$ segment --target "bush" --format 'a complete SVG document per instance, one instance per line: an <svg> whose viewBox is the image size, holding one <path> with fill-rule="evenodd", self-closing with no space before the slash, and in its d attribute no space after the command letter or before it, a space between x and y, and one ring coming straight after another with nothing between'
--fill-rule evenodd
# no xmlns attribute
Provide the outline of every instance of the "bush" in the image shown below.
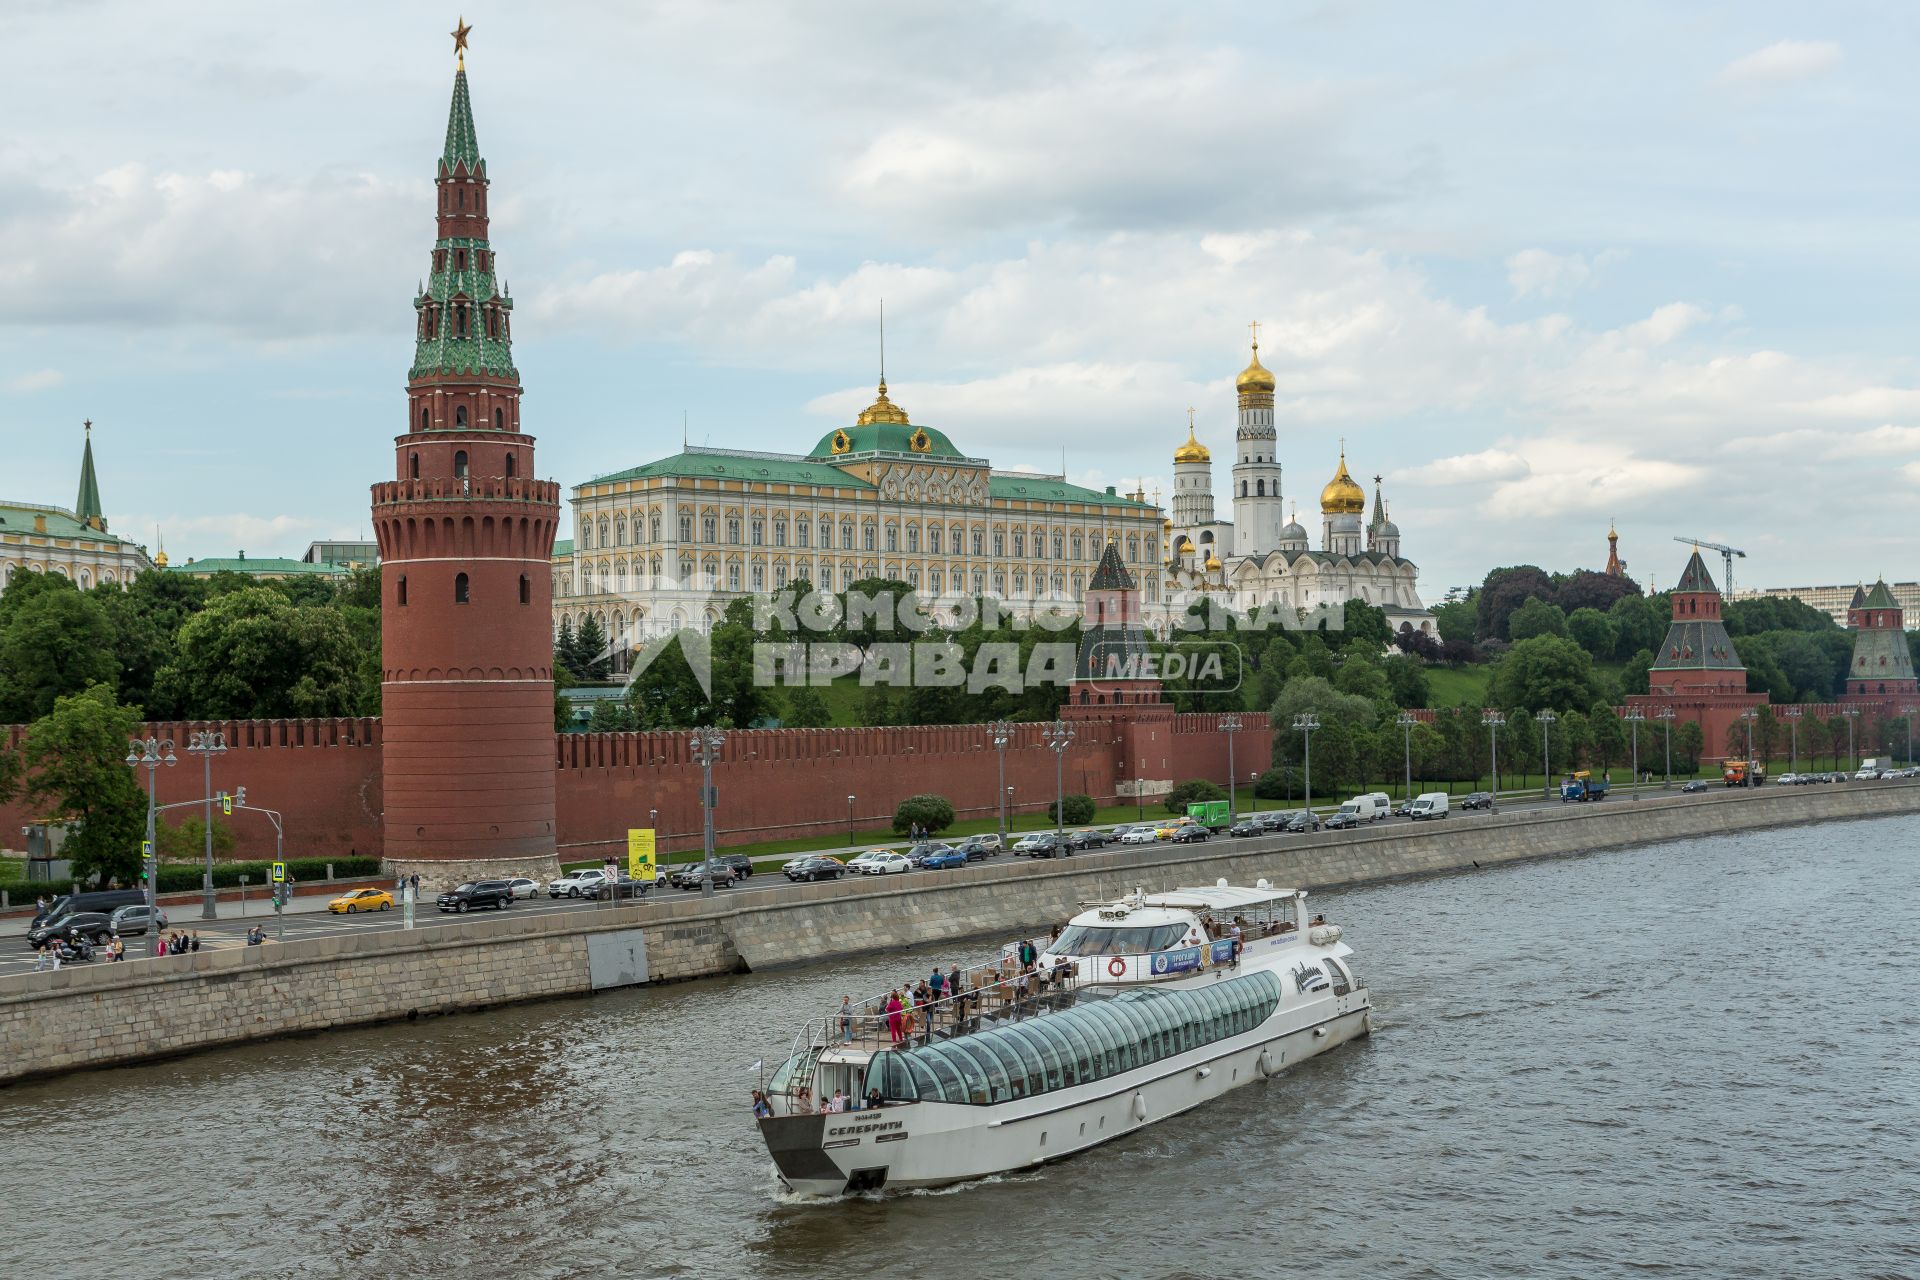
<svg viewBox="0 0 1920 1280"><path fill-rule="evenodd" d="M330 863L337 879L362 878L380 874L380 860L376 858L343 856L338 858L306 858L288 859L288 872L296 882L323 881ZM215 863L213 877L216 888L238 888L242 874L248 876L248 888L269 883L271 861L249 861ZM164 864L159 869L158 891L164 893L193 891L202 888L204 865L184 862Z"/></svg>
<svg viewBox="0 0 1920 1280"><path fill-rule="evenodd" d="M1276 767L1263 772L1256 781L1254 788L1255 797L1261 799L1288 800L1301 789L1296 771L1286 767Z"/></svg>
<svg viewBox="0 0 1920 1280"><path fill-rule="evenodd" d="M57 879L49 881L0 881L0 890L5 892L12 907L17 908L23 904L31 906L36 897L43 894L51 898L73 891L72 879Z"/></svg>
<svg viewBox="0 0 1920 1280"><path fill-rule="evenodd" d="M1224 800L1228 799L1227 792L1220 786L1204 779L1192 779L1176 785L1169 794L1165 802L1168 812L1174 814L1185 814L1189 804L1196 802Z"/></svg>
<svg viewBox="0 0 1920 1280"><path fill-rule="evenodd" d="M1093 822L1097 810L1095 802L1089 795L1068 795L1057 805L1064 810L1064 816L1055 815L1056 802L1049 802L1047 812L1049 819L1061 825L1083 825Z"/></svg>
<svg viewBox="0 0 1920 1280"><path fill-rule="evenodd" d="M951 803L944 797L932 794L922 794L909 797L900 804L892 820L892 828L896 834L906 835L916 824L930 834L937 833L952 825L956 818Z"/></svg>

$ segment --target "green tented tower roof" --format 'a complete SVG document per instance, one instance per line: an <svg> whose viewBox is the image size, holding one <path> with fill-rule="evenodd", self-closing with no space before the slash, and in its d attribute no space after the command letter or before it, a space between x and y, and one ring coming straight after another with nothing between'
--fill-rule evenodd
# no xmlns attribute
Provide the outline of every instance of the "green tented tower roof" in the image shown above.
<svg viewBox="0 0 1920 1280"><path fill-rule="evenodd" d="M88 422L78 492L75 505L75 513L81 522L103 530L105 526L104 516L91 447L90 426Z"/></svg>

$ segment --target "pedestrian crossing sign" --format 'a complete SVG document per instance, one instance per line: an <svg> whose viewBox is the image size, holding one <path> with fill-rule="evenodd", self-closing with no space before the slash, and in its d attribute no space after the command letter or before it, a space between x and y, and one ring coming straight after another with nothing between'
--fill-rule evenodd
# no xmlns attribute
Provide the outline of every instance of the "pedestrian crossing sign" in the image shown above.
<svg viewBox="0 0 1920 1280"><path fill-rule="evenodd" d="M642 884L651 884L655 878L656 834L654 829L628 829L628 873L631 879Z"/></svg>
<svg viewBox="0 0 1920 1280"><path fill-rule="evenodd" d="M276 861L271 865L270 880L274 883L284 883L286 879L286 862Z"/></svg>

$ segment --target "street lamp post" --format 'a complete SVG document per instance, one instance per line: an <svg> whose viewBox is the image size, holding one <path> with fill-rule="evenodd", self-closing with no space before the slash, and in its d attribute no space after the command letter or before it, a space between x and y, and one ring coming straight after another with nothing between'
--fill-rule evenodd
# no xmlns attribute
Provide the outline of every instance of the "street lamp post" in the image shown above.
<svg viewBox="0 0 1920 1280"><path fill-rule="evenodd" d="M1914 764L1913 751L1913 718L1918 708L1912 705L1906 705L1901 708L1906 730L1907 746L1905 762L1910 768Z"/></svg>
<svg viewBox="0 0 1920 1280"><path fill-rule="evenodd" d="M1550 755L1550 727L1557 719L1557 714L1550 708L1536 712L1535 719L1541 725L1542 737L1543 765L1543 798L1551 800L1553 795L1553 786L1551 780Z"/></svg>
<svg viewBox="0 0 1920 1280"><path fill-rule="evenodd" d="M1229 828L1237 821L1234 752L1235 738L1241 727L1240 717L1236 714L1227 714L1220 719L1219 726L1227 735L1228 756Z"/></svg>
<svg viewBox="0 0 1920 1280"><path fill-rule="evenodd" d="M202 920L217 920L216 897L213 882L213 860L211 761L214 756L227 752L224 733L220 731L193 731L186 752L203 759L203 819L205 842L205 863L203 875Z"/></svg>
<svg viewBox="0 0 1920 1280"><path fill-rule="evenodd" d="M1008 838L1006 801L1008 792L1005 782L1005 753L1011 739L1011 724L1001 719L989 725L992 743L996 749L998 757L998 785L996 791L999 839L1004 848Z"/></svg>
<svg viewBox="0 0 1920 1280"><path fill-rule="evenodd" d="M1405 799L1409 805L1412 799L1411 784L1411 760L1410 745L1411 729L1419 720L1408 711L1402 711L1396 717L1395 724L1403 729L1403 754Z"/></svg>
<svg viewBox="0 0 1920 1280"><path fill-rule="evenodd" d="M1788 722L1790 734L1790 762L1789 771L1797 773L1797 730L1802 714L1801 708L1796 706L1783 708L1781 714Z"/></svg>
<svg viewBox="0 0 1920 1280"><path fill-rule="evenodd" d="M1506 723L1504 715L1494 709L1483 709L1483 722L1490 730L1490 745L1491 789L1489 795L1489 812L1497 811L1498 781L1497 752L1497 729Z"/></svg>
<svg viewBox="0 0 1920 1280"><path fill-rule="evenodd" d="M1637 802L1640 782L1640 772L1638 766L1638 745L1637 734L1639 724L1645 721L1645 713L1638 707L1631 707L1622 718L1629 722L1632 746L1632 759L1633 777L1631 798Z"/></svg>
<svg viewBox="0 0 1920 1280"><path fill-rule="evenodd" d="M1259 773L1255 771L1249 774L1250 787L1252 802L1252 812L1257 815L1259 811L1258 804L1257 786L1259 777Z"/></svg>
<svg viewBox="0 0 1920 1280"><path fill-rule="evenodd" d="M1064 839L1064 810L1063 769L1064 755L1075 736L1074 725L1064 721L1055 721L1044 730L1044 742L1056 755L1056 800L1055 804L1056 830L1056 845L1055 856L1061 856L1059 845Z"/></svg>
<svg viewBox="0 0 1920 1280"><path fill-rule="evenodd" d="M1849 772L1857 772L1859 767L1855 741L1855 724L1860 710L1856 707L1847 707L1842 710L1842 714L1846 719L1848 734L1848 742Z"/></svg>
<svg viewBox="0 0 1920 1280"><path fill-rule="evenodd" d="M155 775L160 764L172 767L178 763L172 740L150 738L130 740L130 749L125 762L131 769L145 766L148 772L148 800L143 864L147 880L146 897L150 954L156 954L162 934L157 925L157 847L155 841Z"/></svg>
<svg viewBox="0 0 1920 1280"><path fill-rule="evenodd" d="M1672 722L1675 717L1674 708L1670 705L1663 705L1656 713L1656 718L1662 722L1665 740L1665 775L1663 781L1663 790L1669 789L1671 782L1671 736Z"/></svg>
<svg viewBox="0 0 1920 1280"><path fill-rule="evenodd" d="M1746 754L1747 766L1744 772L1744 785L1749 788L1755 785L1755 765L1752 736L1752 728L1756 713L1755 707L1748 707L1740 713L1739 718L1743 723L1746 739Z"/></svg>
<svg viewBox="0 0 1920 1280"><path fill-rule="evenodd" d="M701 764L703 772L702 802L703 816L703 854L701 876L701 893L705 899L713 895L712 864L715 848L715 828L714 811L717 798L712 782L712 766L727 736L716 728L703 728L693 731L691 743L695 760Z"/></svg>
<svg viewBox="0 0 1920 1280"><path fill-rule="evenodd" d="M1311 794L1311 734L1321 726L1316 714L1310 713L1300 713L1294 717L1291 727L1303 733L1304 753L1304 790L1306 810L1310 817L1312 813Z"/></svg>

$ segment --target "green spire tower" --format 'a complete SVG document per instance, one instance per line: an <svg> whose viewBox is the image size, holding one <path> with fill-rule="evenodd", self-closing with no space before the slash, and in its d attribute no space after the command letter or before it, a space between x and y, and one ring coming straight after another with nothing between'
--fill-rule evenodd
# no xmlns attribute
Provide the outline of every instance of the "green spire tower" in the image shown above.
<svg viewBox="0 0 1920 1280"><path fill-rule="evenodd" d="M75 512L81 523L97 531L105 532L106 526L91 447L91 423L88 419L83 425L86 435Z"/></svg>

